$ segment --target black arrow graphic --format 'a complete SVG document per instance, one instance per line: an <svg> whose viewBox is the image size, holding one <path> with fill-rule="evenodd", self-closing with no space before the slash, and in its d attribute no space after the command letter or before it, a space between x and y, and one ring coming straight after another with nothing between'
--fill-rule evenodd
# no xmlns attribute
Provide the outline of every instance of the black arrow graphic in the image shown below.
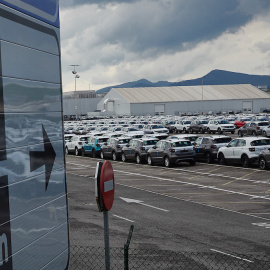
<svg viewBox="0 0 270 270"><path fill-rule="evenodd" d="M48 185L50 178L56 155L56 154L49 139L47 134L43 125L42 126L43 135L44 147L44 151L31 151L29 152L30 158L30 170L31 172L43 166L45 166L45 178L46 176L45 190L47 190Z"/></svg>

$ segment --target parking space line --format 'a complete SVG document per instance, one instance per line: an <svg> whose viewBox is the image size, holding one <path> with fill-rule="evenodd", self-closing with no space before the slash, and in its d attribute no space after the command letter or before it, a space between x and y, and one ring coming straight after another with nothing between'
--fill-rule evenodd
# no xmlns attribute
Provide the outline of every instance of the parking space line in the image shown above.
<svg viewBox="0 0 270 270"><path fill-rule="evenodd" d="M238 178L240 179L236 179L231 181L224 184L223 183L224 186L239 180L244 178L245 177L250 175L256 172L254 171L252 172L247 174L241 177Z"/></svg>
<svg viewBox="0 0 270 270"><path fill-rule="evenodd" d="M225 255L235 258L241 260L252 263L255 261L253 261L239 257L231 254L227 253L214 249L209 249L212 251Z"/></svg>
<svg viewBox="0 0 270 270"><path fill-rule="evenodd" d="M113 216L118 218L121 219L134 223L136 222L131 220L130 220L126 218L116 215L113 215Z"/></svg>

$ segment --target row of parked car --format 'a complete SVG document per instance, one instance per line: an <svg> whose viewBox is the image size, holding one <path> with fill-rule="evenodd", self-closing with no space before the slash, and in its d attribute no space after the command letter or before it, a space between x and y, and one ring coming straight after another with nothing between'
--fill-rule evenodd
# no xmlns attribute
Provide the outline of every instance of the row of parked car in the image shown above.
<svg viewBox="0 0 270 270"><path fill-rule="evenodd" d="M174 134L160 140L154 136L146 135L139 135L135 133L134 138L130 132L128 136L122 135L118 136L109 136L105 134L98 135L94 134L90 135L66 135L66 154L74 153L75 155L79 155L97 157L104 159L110 158L114 160L122 160L123 162L132 161L139 163L147 162L150 165L157 164L161 164L167 167L183 162L187 162L192 166L196 164L196 161L203 161L208 163L219 162L220 164L239 163L244 167L248 167L253 163L257 163L261 169L267 169L270 165L270 139L266 137L249 137L232 139L230 136L222 135L212 135L201 137L197 135L187 134Z"/></svg>

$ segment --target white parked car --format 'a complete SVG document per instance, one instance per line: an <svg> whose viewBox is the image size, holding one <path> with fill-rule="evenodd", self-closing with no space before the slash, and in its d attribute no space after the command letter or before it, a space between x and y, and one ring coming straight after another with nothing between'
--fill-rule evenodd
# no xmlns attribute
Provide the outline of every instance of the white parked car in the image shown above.
<svg viewBox="0 0 270 270"><path fill-rule="evenodd" d="M83 145L89 138L89 136L80 136L74 135L68 142L67 140L65 148L66 150L66 154L73 153L77 156L81 155L81 149Z"/></svg>
<svg viewBox="0 0 270 270"><path fill-rule="evenodd" d="M234 134L235 132L235 126L228 121L226 120L210 120L207 125L207 132L211 134L211 133L215 133L222 134L224 132L231 132L231 134Z"/></svg>
<svg viewBox="0 0 270 270"><path fill-rule="evenodd" d="M221 147L218 151L218 159L220 164L225 164L230 162L233 163L241 163L243 167L249 167L250 164L256 162L261 151L262 150L268 149L270 146L270 139L265 137L247 137L245 138L238 138L231 141L227 146L223 147Z"/></svg>
<svg viewBox="0 0 270 270"><path fill-rule="evenodd" d="M266 127L265 127L262 132L262 135L266 137L270 137L270 125Z"/></svg>
<svg viewBox="0 0 270 270"><path fill-rule="evenodd" d="M147 126L146 124L144 130L145 134L161 133L165 133L168 134L169 132L169 130L163 126L159 124L148 124Z"/></svg>
<svg viewBox="0 0 270 270"><path fill-rule="evenodd" d="M175 129L176 133L187 133L189 131L189 127L191 123L191 120L179 120L181 121L177 121L175 125Z"/></svg>

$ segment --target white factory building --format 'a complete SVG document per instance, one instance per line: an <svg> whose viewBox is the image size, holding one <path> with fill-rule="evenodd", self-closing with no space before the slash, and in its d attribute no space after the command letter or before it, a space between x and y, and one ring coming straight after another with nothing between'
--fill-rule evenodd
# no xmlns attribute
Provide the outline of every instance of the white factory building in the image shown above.
<svg viewBox="0 0 270 270"><path fill-rule="evenodd" d="M183 113L196 112L207 114L210 110L214 113L227 111L240 111L250 113L259 113L266 109L270 109L270 95L251 85L245 84L237 85L212 85L190 86L157 87L137 88L112 88L104 98L97 104L97 109L109 115L179 115Z"/></svg>

